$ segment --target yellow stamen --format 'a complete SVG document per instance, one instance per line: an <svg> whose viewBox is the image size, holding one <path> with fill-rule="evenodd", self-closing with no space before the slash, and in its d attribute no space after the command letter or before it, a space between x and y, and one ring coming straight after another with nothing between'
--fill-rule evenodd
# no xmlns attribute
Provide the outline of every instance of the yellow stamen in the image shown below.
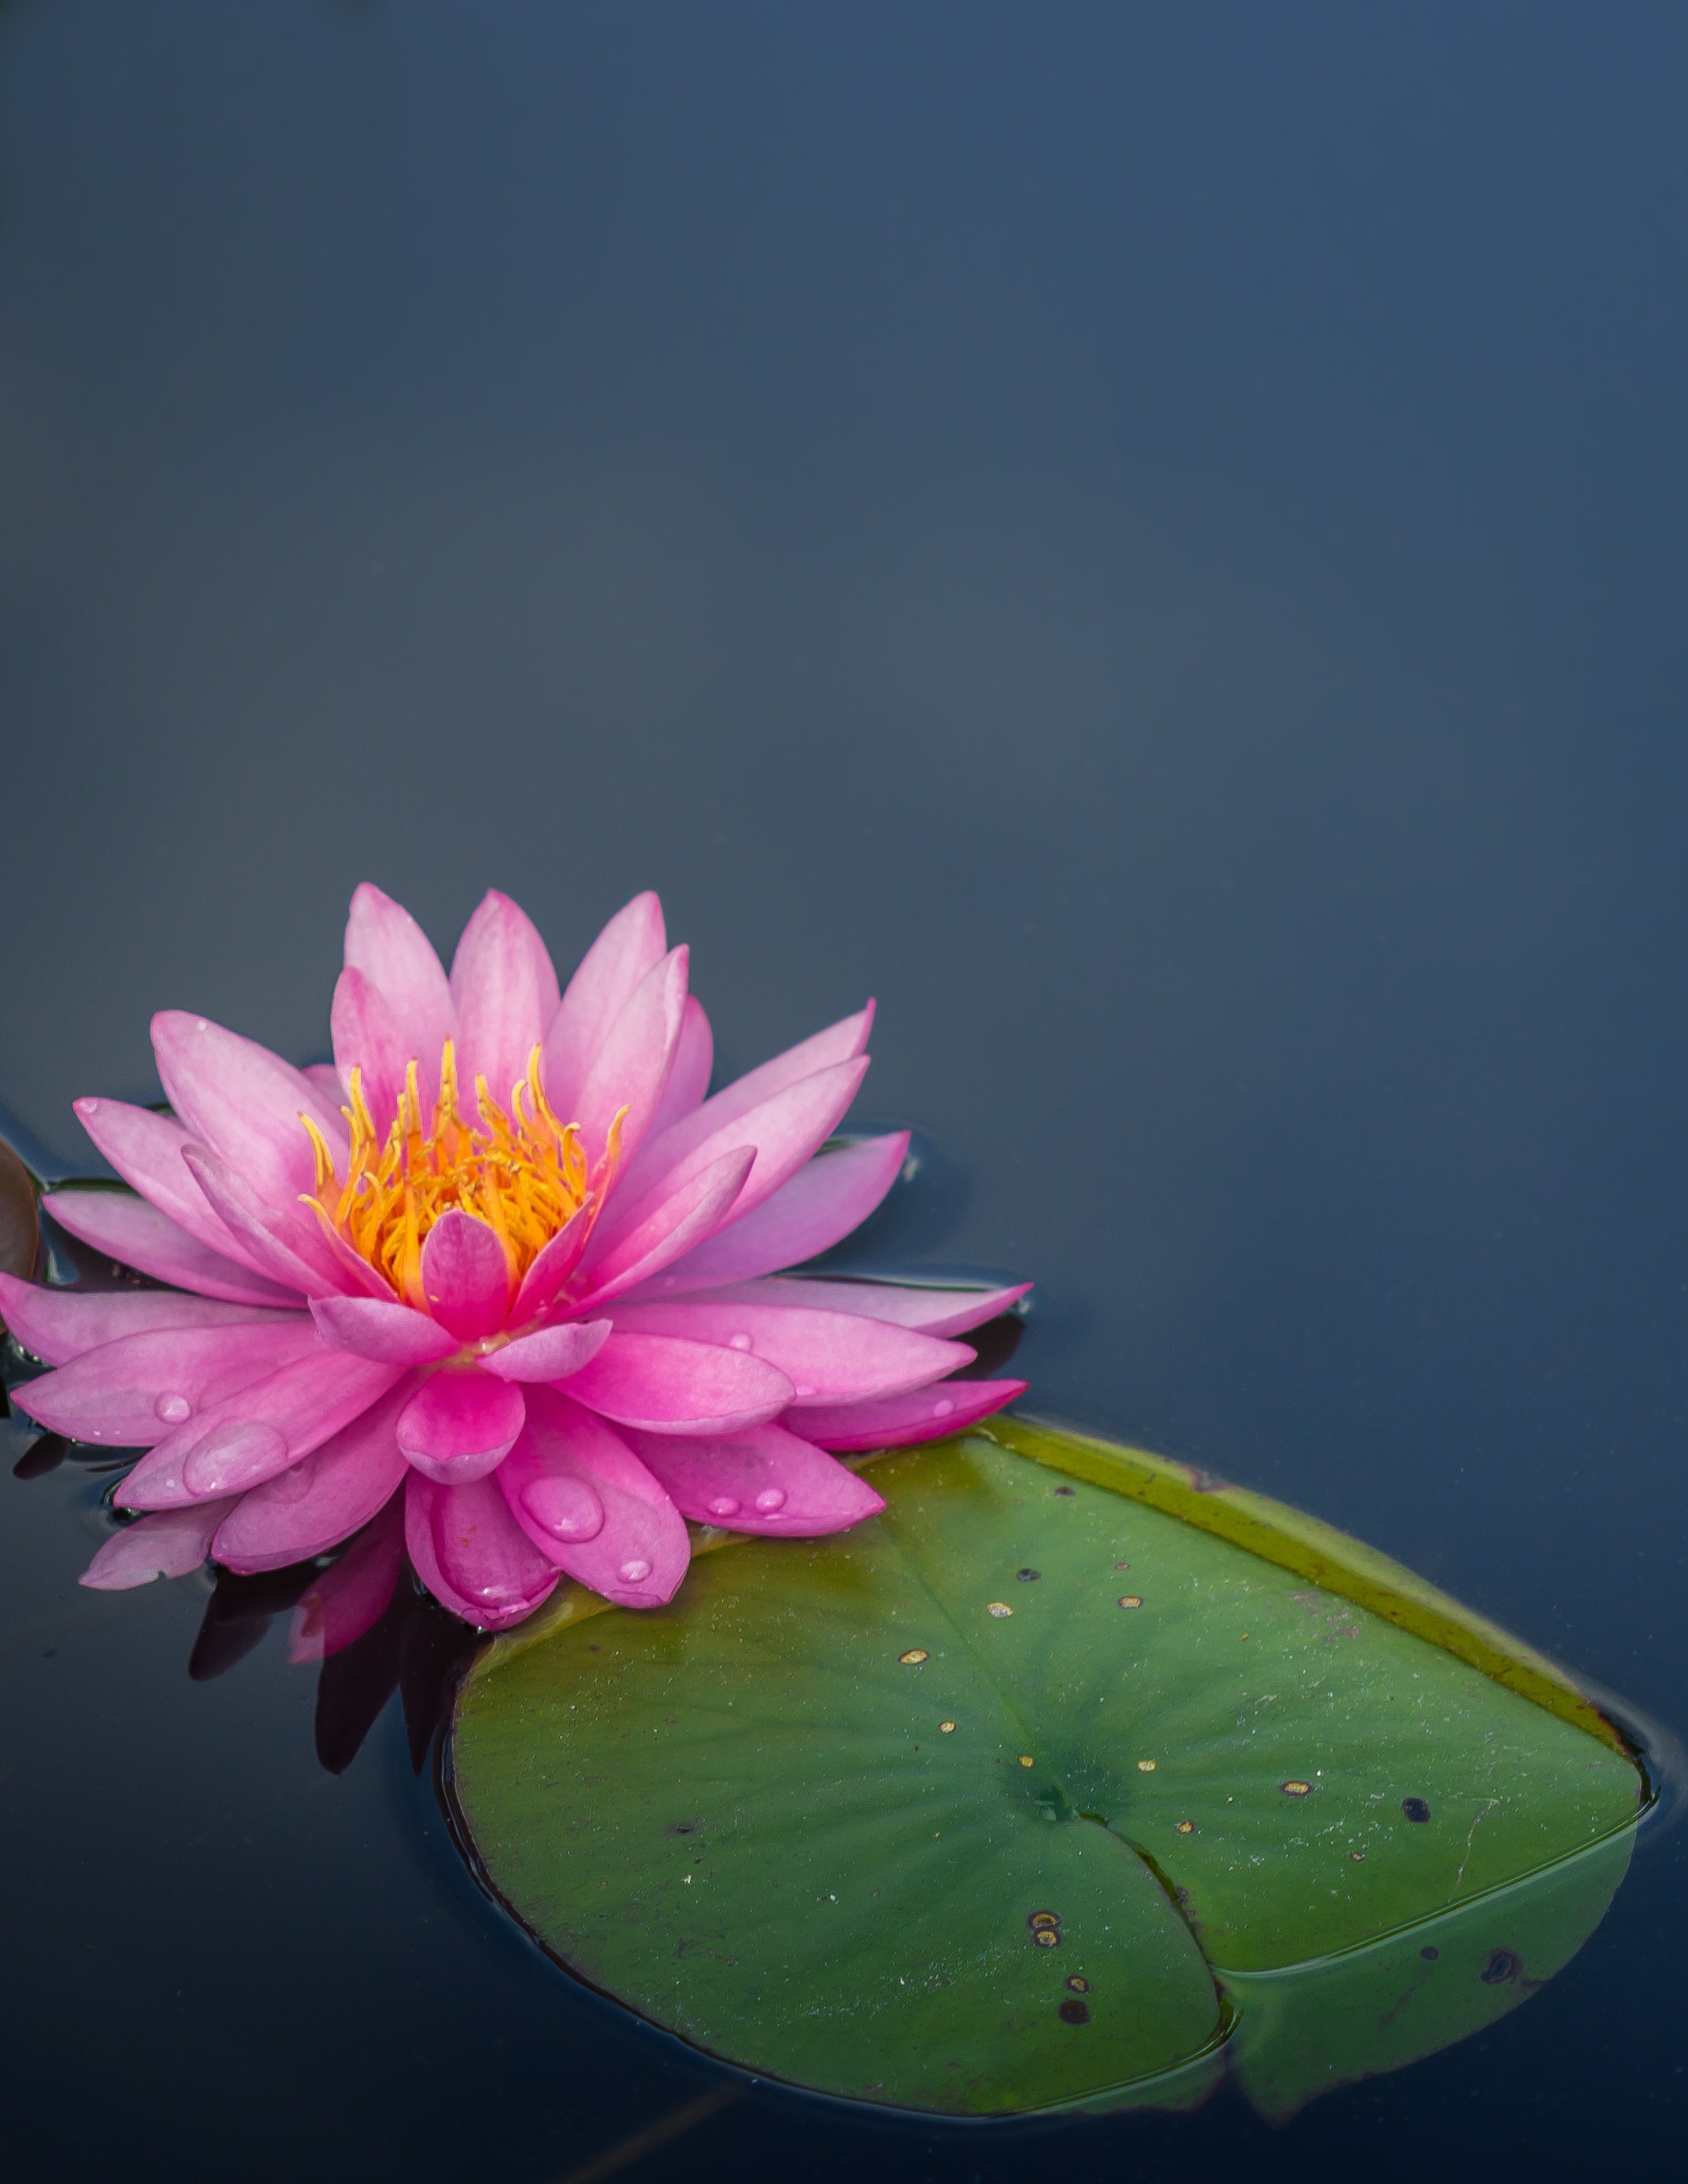
<svg viewBox="0 0 1688 2184"><path fill-rule="evenodd" d="M477 1077L474 1123L461 1112L454 1044L448 1039L442 1054L439 1096L429 1117L423 1106L415 1060L409 1063L395 1117L384 1140L380 1139L363 1092L361 1069L351 1072L347 1121L351 1141L344 1184L321 1134L308 1117L301 1117L316 1154L316 1191L306 1198L325 1228L378 1272L405 1301L426 1310L421 1276L422 1250L429 1230L449 1209L460 1208L491 1228L504 1249L511 1300L539 1251L584 1208L601 1207L618 1162L622 1113L611 1123L603 1158L590 1168L577 1125L560 1122L544 1095L539 1047L533 1049L524 1078L511 1089L507 1112L493 1099L483 1078Z"/></svg>

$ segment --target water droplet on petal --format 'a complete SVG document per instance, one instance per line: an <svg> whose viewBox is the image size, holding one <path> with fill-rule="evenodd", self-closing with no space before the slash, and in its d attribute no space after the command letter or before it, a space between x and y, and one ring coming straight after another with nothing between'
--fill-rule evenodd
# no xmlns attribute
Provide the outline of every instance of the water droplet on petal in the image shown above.
<svg viewBox="0 0 1688 2184"><path fill-rule="evenodd" d="M729 1496L722 1496L707 1502L707 1508L710 1516L718 1518L727 1518L737 1514L741 1506L737 1499Z"/></svg>
<svg viewBox="0 0 1688 2184"><path fill-rule="evenodd" d="M764 1513L772 1513L783 1507L786 1500L785 1491L779 1487L769 1487L758 1493L755 1498L755 1508Z"/></svg>
<svg viewBox="0 0 1688 2184"><path fill-rule="evenodd" d="M599 1498L589 1483L573 1475L551 1474L531 1479L519 1494L523 1507L544 1530L562 1541L583 1542L595 1537L604 1524L604 1512Z"/></svg>
<svg viewBox="0 0 1688 2184"><path fill-rule="evenodd" d="M155 1414L160 1420L171 1424L180 1424L192 1415L193 1405L184 1395L171 1392L159 1396L154 1405Z"/></svg>
<svg viewBox="0 0 1688 2184"><path fill-rule="evenodd" d="M752 1347L752 1337L747 1334L741 1332L733 1334L729 1339L729 1346L738 1351L749 1351Z"/></svg>
<svg viewBox="0 0 1688 2184"><path fill-rule="evenodd" d="M620 1580L626 1584L637 1584L649 1576L652 1567L648 1560L634 1557L621 1564L618 1574Z"/></svg>
<svg viewBox="0 0 1688 2184"><path fill-rule="evenodd" d="M933 1411L933 1416L941 1418L950 1415L955 1410L955 1404L952 1399L945 1398L936 1403Z"/></svg>
<svg viewBox="0 0 1688 2184"><path fill-rule="evenodd" d="M817 1391L815 1386L810 1384L796 1384L794 1392L797 1401L805 1401L814 1396Z"/></svg>

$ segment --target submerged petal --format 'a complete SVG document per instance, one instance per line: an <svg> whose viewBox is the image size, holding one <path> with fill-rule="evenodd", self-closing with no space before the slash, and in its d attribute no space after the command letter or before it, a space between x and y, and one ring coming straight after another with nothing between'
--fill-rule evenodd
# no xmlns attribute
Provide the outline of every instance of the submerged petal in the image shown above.
<svg viewBox="0 0 1688 2184"><path fill-rule="evenodd" d="M352 1644L377 1621L387 1608L403 1572L405 1535L403 1495L391 1490L377 1515L341 1558L323 1572L295 1606L289 1632L289 1660L293 1665L327 1658Z"/></svg>
<svg viewBox="0 0 1688 2184"><path fill-rule="evenodd" d="M128 1590L155 1580L188 1575L204 1562L218 1525L235 1504L225 1499L143 1517L129 1524L103 1544L78 1581L84 1586L102 1590Z"/></svg>
<svg viewBox="0 0 1688 2184"><path fill-rule="evenodd" d="M482 1477L497 1467L511 1448L522 1429L525 1409L521 1387L478 1370L437 1373L426 1379L398 1416L397 1439L400 1451L415 1468L443 1485L460 1485Z"/></svg>
<svg viewBox="0 0 1688 2184"><path fill-rule="evenodd" d="M778 1424L767 1424L728 1437L698 1439L624 1429L632 1446L668 1493L684 1517L741 1532L809 1536L843 1530L883 1509L885 1502L867 1482L820 1449Z"/></svg>
<svg viewBox="0 0 1688 2184"><path fill-rule="evenodd" d="M538 1389L532 1394L528 1429L496 1478L517 1522L546 1557L577 1580L621 1605L631 1607L658 1607L674 1596L689 1563L690 1545L683 1519L665 1490L618 1432L561 1392Z"/></svg>
<svg viewBox="0 0 1688 2184"><path fill-rule="evenodd" d="M412 1565L437 1600L461 1618L479 1629L499 1630L521 1620L547 1597L559 1580L559 1569L538 1549L514 1518L495 1480L486 1477L462 1485L444 1486L413 1470L405 1487L405 1537Z"/></svg>

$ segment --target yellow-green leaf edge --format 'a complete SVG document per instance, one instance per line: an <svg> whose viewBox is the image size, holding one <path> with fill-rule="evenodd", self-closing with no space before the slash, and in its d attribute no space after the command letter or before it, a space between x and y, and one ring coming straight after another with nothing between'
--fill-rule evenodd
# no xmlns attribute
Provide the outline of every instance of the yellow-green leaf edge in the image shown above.
<svg viewBox="0 0 1688 2184"><path fill-rule="evenodd" d="M1633 1763L1634 1744L1557 1664L1389 1557L1323 1521L1261 1494L1226 1483L1194 1466L1034 1419L1001 1414L957 1439L982 1438L1021 1457L1137 1500L1305 1578L1462 1659L1480 1673L1590 1736ZM583 1587L566 1583L525 1623L493 1640L476 1660L474 1674L487 1673L557 1631L608 1609L612 1604ZM708 1527L694 1527L691 1550L696 1555L738 1544L746 1536ZM854 1468L876 1459L856 1458Z"/></svg>

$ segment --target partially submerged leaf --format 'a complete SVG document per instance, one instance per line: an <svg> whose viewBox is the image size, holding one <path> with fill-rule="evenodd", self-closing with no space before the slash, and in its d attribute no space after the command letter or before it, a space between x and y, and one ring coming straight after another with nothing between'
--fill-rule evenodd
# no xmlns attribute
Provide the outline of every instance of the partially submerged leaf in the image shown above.
<svg viewBox="0 0 1688 2184"><path fill-rule="evenodd" d="M504 1900L568 1968L656 2022L745 2067L838 2095L960 2114L1199 2100L1228 2064L1262 2111L1283 2116L1327 2086L1428 2053L1509 2008L1575 1950L1622 1877L1642 1785L1620 1737L1551 1666L1357 1543L1253 1496L1238 1503L1137 1452L1002 1421L989 1434L893 1454L874 1466L886 1513L828 1540L743 1542L697 1561L676 1602L657 1613L554 1609L547 1637L495 1643L463 1688L454 1729L455 1793L486 1871Z"/></svg>
<svg viewBox="0 0 1688 2184"><path fill-rule="evenodd" d="M26 1168L10 1147L0 1140L0 1271L26 1280L33 1273L38 1247L39 1229L35 1186Z"/></svg>

